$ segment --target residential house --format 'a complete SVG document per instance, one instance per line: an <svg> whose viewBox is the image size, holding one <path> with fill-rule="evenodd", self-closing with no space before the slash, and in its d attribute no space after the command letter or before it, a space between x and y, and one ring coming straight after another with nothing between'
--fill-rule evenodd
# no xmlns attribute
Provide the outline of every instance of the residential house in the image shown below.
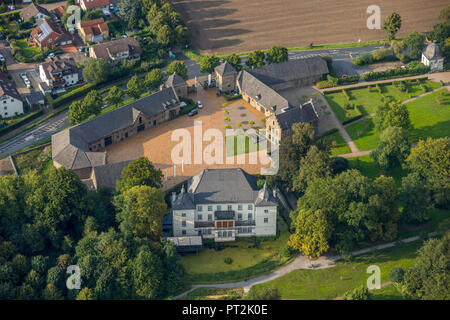
<svg viewBox="0 0 450 320"><path fill-rule="evenodd" d="M221 64L215 68L216 81L216 85L219 90L226 92L234 91L236 87L236 79L237 73L233 66L226 61L225 62Z"/></svg>
<svg viewBox="0 0 450 320"><path fill-rule="evenodd" d="M96 58L102 58L111 63L117 63L120 61L128 59L129 60L139 60L142 53L142 49L139 44L137 40L133 38L122 38L113 41L107 42L102 43L94 45L89 48L89 56Z"/></svg>
<svg viewBox="0 0 450 320"><path fill-rule="evenodd" d="M238 237L261 236L276 236L277 224L277 201L276 194L265 185L262 189L258 190L257 179L240 168L232 169L205 169L195 176L188 180L186 192L184 186L179 194L172 193L173 231L174 237L193 236L200 236L213 239L218 242L223 241L233 241Z"/></svg>
<svg viewBox="0 0 450 320"><path fill-rule="evenodd" d="M24 113L23 106L23 100L16 88L12 83L8 80L7 75L0 71L0 116L3 118L7 118L15 116Z"/></svg>
<svg viewBox="0 0 450 320"><path fill-rule="evenodd" d="M79 4L81 8L85 11L87 10L100 9L108 9L110 4L110 0L79 0Z"/></svg>
<svg viewBox="0 0 450 320"><path fill-rule="evenodd" d="M111 170L120 171L120 165L101 168L96 167L108 165L105 149L108 146L128 138L142 131L153 127L161 123L172 119L179 113L180 103L178 96L172 88L166 88L153 94L149 95L75 126L60 132L52 136L52 159L55 167L64 167L74 171L79 177L87 182L94 188L105 185L105 180L108 187L112 185L111 178L99 178L100 175L104 177L110 176L120 177L120 172L113 176Z"/></svg>
<svg viewBox="0 0 450 320"><path fill-rule="evenodd" d="M182 77L175 73L171 75L170 75L166 81L165 83L166 87L172 87L175 91L177 93L178 97L185 98L187 97L188 91L188 87L186 82Z"/></svg>
<svg viewBox="0 0 450 320"><path fill-rule="evenodd" d="M25 97L26 101L32 110L34 110L45 104L45 102L44 95L40 92L33 92L31 93Z"/></svg>
<svg viewBox="0 0 450 320"><path fill-rule="evenodd" d="M60 56L56 56L48 59L39 66L39 76L42 82L43 82L52 90L64 90L64 88L79 83L80 80L79 75L79 70L74 59L70 57L71 58L61 58Z"/></svg>
<svg viewBox="0 0 450 320"><path fill-rule="evenodd" d="M39 48L51 48L61 46L72 45L72 36L60 26L54 23L44 19L36 28L32 30L31 35L32 38Z"/></svg>
<svg viewBox="0 0 450 320"><path fill-rule="evenodd" d="M45 19L49 20L51 17L51 13L46 9L34 3L32 3L21 10L20 14L23 21L27 22L33 19L34 17L34 25L38 25L39 24Z"/></svg>
<svg viewBox="0 0 450 320"><path fill-rule="evenodd" d="M422 54L421 62L425 65L430 67L430 71L433 72L443 72L444 70L444 56L440 47L436 42L434 42L427 45Z"/></svg>
<svg viewBox="0 0 450 320"><path fill-rule="evenodd" d="M103 18L93 19L94 20L84 21L77 23L78 32L81 38L86 44L93 43L99 43L104 41L104 40L109 38L109 29Z"/></svg>

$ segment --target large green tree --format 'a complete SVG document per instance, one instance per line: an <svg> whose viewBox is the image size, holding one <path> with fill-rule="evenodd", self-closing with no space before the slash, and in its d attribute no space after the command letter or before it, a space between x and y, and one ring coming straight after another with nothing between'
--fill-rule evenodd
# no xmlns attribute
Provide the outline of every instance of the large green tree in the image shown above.
<svg viewBox="0 0 450 320"><path fill-rule="evenodd" d="M131 97L135 99L138 99L143 92L144 90L144 86L141 80L135 75L127 82L127 94Z"/></svg>
<svg viewBox="0 0 450 320"><path fill-rule="evenodd" d="M397 127L389 127L380 133L380 141L377 149L373 151L371 155L372 157L382 169L391 169L399 166L403 164L405 160L409 153L410 145L407 133L404 129Z"/></svg>
<svg viewBox="0 0 450 320"><path fill-rule="evenodd" d="M187 69L185 65L182 61L173 61L168 67L166 73L167 76L172 75L170 74L176 73L180 76L185 80L189 79L188 78L188 73Z"/></svg>
<svg viewBox="0 0 450 320"><path fill-rule="evenodd" d="M114 106L118 106L123 99L125 93L121 89L116 86L112 86L114 87L111 87L105 99L108 103Z"/></svg>
<svg viewBox="0 0 450 320"><path fill-rule="evenodd" d="M101 58L97 59L95 58L88 58L88 59L83 69L83 77L85 81L97 84L105 82L111 74L111 67L107 61Z"/></svg>
<svg viewBox="0 0 450 320"><path fill-rule="evenodd" d="M390 101L383 104L378 107L374 119L375 125L378 131L381 132L389 127L398 127L407 130L411 129L411 123L408 110L405 104L403 104L397 101Z"/></svg>
<svg viewBox="0 0 450 320"><path fill-rule="evenodd" d="M155 90L162 84L163 80L163 75L160 69L156 68L147 73L147 74L145 78L145 86L146 86L148 90Z"/></svg>
<svg viewBox="0 0 450 320"><path fill-rule="evenodd" d="M163 275L164 277L163 265L160 258L154 254L147 248L143 246L132 264L132 279L136 294L138 297L146 299L156 299L161 297L163 286Z"/></svg>
<svg viewBox="0 0 450 320"><path fill-rule="evenodd" d="M250 52L247 57L246 65L250 67L258 67L256 68L262 67L265 63L265 56L264 52L259 50L255 50L255 51Z"/></svg>
<svg viewBox="0 0 450 320"><path fill-rule="evenodd" d="M234 54L229 55L225 57L225 60L230 64L231 64L236 71L240 71L242 68L241 64L241 60L240 56L234 53Z"/></svg>
<svg viewBox="0 0 450 320"><path fill-rule="evenodd" d="M206 55L202 57L200 61L200 72L203 73L211 73L215 70L213 69L220 64L220 60L217 56L213 55Z"/></svg>
<svg viewBox="0 0 450 320"><path fill-rule="evenodd" d="M116 189L118 193L122 193L122 192L135 186L146 186L160 188L162 185L162 174L161 170L157 169L146 157L140 157L129 164L124 168L121 174L121 179L117 183Z"/></svg>
<svg viewBox="0 0 450 320"><path fill-rule="evenodd" d="M388 36L388 40L390 41L394 39L396 34L401 27L402 23L402 20L399 14L395 12L393 12L383 21L383 25L382 28L387 32Z"/></svg>
<svg viewBox="0 0 450 320"><path fill-rule="evenodd" d="M276 63L284 62L288 61L288 52L287 48L279 46L272 46L274 47L270 48L266 55L266 59L269 64Z"/></svg>

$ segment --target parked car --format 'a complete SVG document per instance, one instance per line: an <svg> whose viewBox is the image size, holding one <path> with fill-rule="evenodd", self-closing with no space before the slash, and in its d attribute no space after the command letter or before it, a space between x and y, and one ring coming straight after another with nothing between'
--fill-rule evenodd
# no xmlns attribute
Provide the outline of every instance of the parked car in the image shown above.
<svg viewBox="0 0 450 320"><path fill-rule="evenodd" d="M53 53L48 54L48 56L46 57L51 58L55 57L55 53L51 52Z"/></svg>
<svg viewBox="0 0 450 320"><path fill-rule="evenodd" d="M191 110L188 114L188 116L193 116L197 114L198 114L198 110L196 109Z"/></svg>
<svg viewBox="0 0 450 320"><path fill-rule="evenodd" d="M5 60L5 59L3 55L1 53L0 56L0 62L6 61Z"/></svg>
<svg viewBox="0 0 450 320"><path fill-rule="evenodd" d="M23 79L27 78L26 74L27 73L23 72L21 74L20 72L20 77Z"/></svg>
<svg viewBox="0 0 450 320"><path fill-rule="evenodd" d="M78 50L80 52L85 52L85 47L79 47Z"/></svg>
<svg viewBox="0 0 450 320"><path fill-rule="evenodd" d="M197 101L197 105L199 109L202 109L203 107L203 105L201 101Z"/></svg>

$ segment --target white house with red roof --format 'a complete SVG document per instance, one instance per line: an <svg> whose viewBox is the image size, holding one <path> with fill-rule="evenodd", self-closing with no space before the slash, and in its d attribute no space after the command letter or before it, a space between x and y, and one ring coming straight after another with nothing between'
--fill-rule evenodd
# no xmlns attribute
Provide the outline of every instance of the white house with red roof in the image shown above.
<svg viewBox="0 0 450 320"><path fill-rule="evenodd" d="M108 8L110 4L110 0L79 0L79 4L82 9L86 11L87 10L98 9L96 8L104 9L108 9Z"/></svg>

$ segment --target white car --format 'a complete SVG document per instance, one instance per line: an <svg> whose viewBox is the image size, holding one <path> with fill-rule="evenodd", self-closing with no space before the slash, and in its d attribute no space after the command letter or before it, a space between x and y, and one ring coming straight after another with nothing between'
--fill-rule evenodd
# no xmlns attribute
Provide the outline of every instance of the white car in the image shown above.
<svg viewBox="0 0 450 320"><path fill-rule="evenodd" d="M51 53L46 57L51 58L55 57L55 55L53 52Z"/></svg>
<svg viewBox="0 0 450 320"><path fill-rule="evenodd" d="M199 109L202 109L203 107L203 105L201 101L197 101L197 105Z"/></svg>
<svg viewBox="0 0 450 320"><path fill-rule="evenodd" d="M5 60L5 59L3 55L1 53L0 56L0 62L6 61Z"/></svg>

